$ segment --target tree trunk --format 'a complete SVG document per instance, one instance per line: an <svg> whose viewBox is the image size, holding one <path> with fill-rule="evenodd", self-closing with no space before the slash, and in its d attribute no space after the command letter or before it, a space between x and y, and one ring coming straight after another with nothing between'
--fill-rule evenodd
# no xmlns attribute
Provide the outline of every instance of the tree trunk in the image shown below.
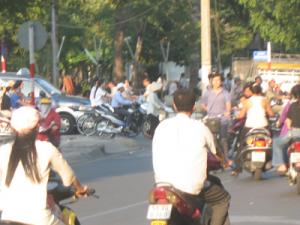
<svg viewBox="0 0 300 225"><path fill-rule="evenodd" d="M143 39L142 41L142 37L139 33L137 40L135 53L134 57L133 68L132 74L133 86L135 88L139 88L141 83L141 77L137 74L139 74L138 68L139 70L139 65L140 57L142 49Z"/></svg>
<svg viewBox="0 0 300 225"><path fill-rule="evenodd" d="M119 6L115 13L116 21L116 31L114 39L114 55L113 74L113 79L115 82L119 82L123 80L124 73L123 68L123 64L122 51L124 44L124 23L122 23L122 22L124 18L124 10Z"/></svg>
<svg viewBox="0 0 300 225"><path fill-rule="evenodd" d="M117 30L115 37L114 46L114 51L115 49L114 56L113 75L113 79L115 82L119 82L122 81L123 77L123 66L122 51L124 43L124 32L121 30Z"/></svg>

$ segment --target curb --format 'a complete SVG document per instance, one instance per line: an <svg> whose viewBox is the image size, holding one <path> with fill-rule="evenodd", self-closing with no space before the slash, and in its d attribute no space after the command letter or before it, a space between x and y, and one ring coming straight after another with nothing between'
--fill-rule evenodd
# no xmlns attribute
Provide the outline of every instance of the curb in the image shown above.
<svg viewBox="0 0 300 225"><path fill-rule="evenodd" d="M124 137L116 137L112 139L105 139L98 136L93 136L71 135L67 135L63 137L62 135L60 148L65 158L71 163L75 163L97 159L109 155L118 154L122 153L127 152L137 151L141 149L141 147L138 142L133 139Z"/></svg>

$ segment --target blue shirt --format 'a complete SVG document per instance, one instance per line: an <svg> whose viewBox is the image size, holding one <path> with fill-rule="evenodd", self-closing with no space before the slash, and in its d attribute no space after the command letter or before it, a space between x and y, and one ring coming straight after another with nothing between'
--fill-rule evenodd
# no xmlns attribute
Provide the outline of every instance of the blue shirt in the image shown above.
<svg viewBox="0 0 300 225"><path fill-rule="evenodd" d="M208 116L218 116L225 113L226 111L226 105L227 103L231 103L231 100L229 92L223 88L219 93L214 92L212 89L206 91L203 96L202 99L202 104L203 104L207 106L207 112Z"/></svg>
<svg viewBox="0 0 300 225"><path fill-rule="evenodd" d="M19 102L21 98L20 97L20 96L15 93L14 93L10 96L11 102L11 107L15 109L20 107L20 103Z"/></svg>
<svg viewBox="0 0 300 225"><path fill-rule="evenodd" d="M133 102L123 97L122 93L119 90L112 98L111 106L114 108L121 107L125 105L131 105L132 103Z"/></svg>

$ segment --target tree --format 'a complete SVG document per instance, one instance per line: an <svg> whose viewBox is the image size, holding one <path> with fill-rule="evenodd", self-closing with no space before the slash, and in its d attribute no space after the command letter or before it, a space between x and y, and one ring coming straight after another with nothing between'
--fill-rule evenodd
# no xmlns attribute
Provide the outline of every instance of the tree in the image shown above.
<svg viewBox="0 0 300 225"><path fill-rule="evenodd" d="M300 8L300 1L295 0L275 1L246 0L239 0L239 3L247 9L249 13L250 17L250 23L253 28L253 32L258 32L264 40L270 41L282 47L286 50L291 51L299 50L300 44L300 26L299 22L300 16L299 12Z"/></svg>

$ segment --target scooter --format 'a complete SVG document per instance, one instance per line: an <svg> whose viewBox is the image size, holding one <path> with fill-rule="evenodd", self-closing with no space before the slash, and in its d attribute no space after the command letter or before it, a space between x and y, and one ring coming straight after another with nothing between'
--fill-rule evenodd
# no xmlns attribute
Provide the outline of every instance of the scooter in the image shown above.
<svg viewBox="0 0 300 225"><path fill-rule="evenodd" d="M298 138L293 140L288 148L288 152L289 166L288 175L289 183L292 187L292 185L296 185L297 193L300 194L300 139Z"/></svg>
<svg viewBox="0 0 300 225"><path fill-rule="evenodd" d="M163 109L161 109L158 117L151 114L146 115L142 125L142 130L144 137L149 138L147 139L152 139L154 135L155 130L159 123L163 120L167 118L174 113L173 109L170 107L165 106Z"/></svg>
<svg viewBox="0 0 300 225"><path fill-rule="evenodd" d="M175 188L171 184L165 183L158 183L151 189L149 197L149 204L147 214L147 219L151 221L150 224L155 225L209 225L212 217L212 210L208 204L203 201L197 202L197 206L192 203L186 198L182 192ZM212 154L208 154L208 160L207 169L209 173L209 171L218 170L222 168L221 162L215 158Z"/></svg>
<svg viewBox="0 0 300 225"><path fill-rule="evenodd" d="M209 206L203 202L201 202L201 207L194 206L176 189L172 185L164 184L161 187L158 183L150 192L148 212L147 213L147 219L151 221L151 225L184 225L195 224L208 225L211 217L211 208L207 207Z"/></svg>
<svg viewBox="0 0 300 225"><path fill-rule="evenodd" d="M129 113L130 113L132 118L131 123L128 129L125 129L126 118L116 113L112 109L109 111L102 113L95 123L95 129L96 133L100 136L113 136L117 134L120 134L129 137L133 137L138 135L141 131L143 122L146 116L146 112L142 106L138 103L134 103L128 108L127 109Z"/></svg>
<svg viewBox="0 0 300 225"><path fill-rule="evenodd" d="M244 146L239 157L244 169L253 174L255 180L260 180L262 176L262 173L272 168L272 160L271 162L272 154L272 140L270 132L264 128L252 128L246 135L244 141Z"/></svg>
<svg viewBox="0 0 300 225"><path fill-rule="evenodd" d="M80 223L78 217L77 217L75 212L69 207L62 203L62 201L69 199L73 199L73 202L77 200L74 189L70 187L67 187L62 185L60 180L55 177L50 177L48 182L47 199L47 206L57 218L58 218L66 225L80 225ZM28 225L30 224L26 224L12 221L6 221L0 221L0 225ZM95 193L95 189L88 189L87 193L85 194L88 196L93 196L97 198L99 198Z"/></svg>

